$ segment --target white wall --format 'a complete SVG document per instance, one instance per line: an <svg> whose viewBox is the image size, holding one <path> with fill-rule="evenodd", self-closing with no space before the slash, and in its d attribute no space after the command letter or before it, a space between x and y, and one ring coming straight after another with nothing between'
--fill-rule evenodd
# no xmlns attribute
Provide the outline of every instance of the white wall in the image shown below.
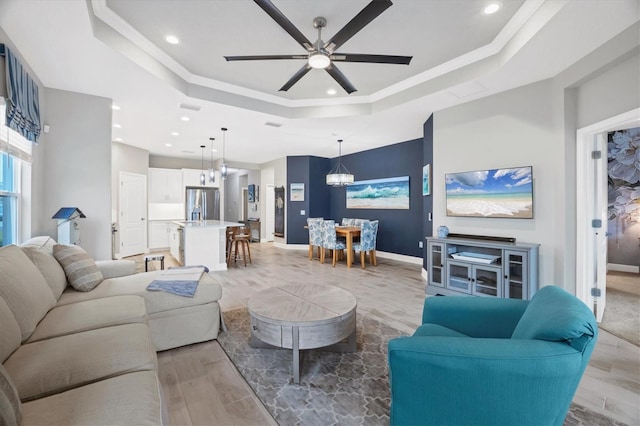
<svg viewBox="0 0 640 426"><path fill-rule="evenodd" d="M556 183L563 181L563 170L554 154L563 139L555 125L551 104L551 81L544 81L434 113L434 166L433 170L434 206L434 229L444 224L454 233L515 237L517 242L540 243L540 266L539 275L541 285L556 283L555 270L564 266L553 257L555 248L560 242L558 236L564 232L556 228L554 194L558 187ZM445 173L533 165L534 191L534 219L495 219L447 217L445 205Z"/></svg>
<svg viewBox="0 0 640 426"><path fill-rule="evenodd" d="M622 112L629 111L637 107L640 99L640 58L636 49L635 54L618 63L613 64L604 72L598 74L578 87L576 95L577 108L576 112L577 120L576 127L581 128L614 116Z"/></svg>
<svg viewBox="0 0 640 426"><path fill-rule="evenodd" d="M555 284L575 293L576 241L576 192L584 189L576 179L576 130L581 128L640 107L640 60L637 34L640 26L636 24L552 79L512 90L434 113L434 229L443 224L448 226L451 232L516 237L517 241L541 244L539 278L539 286ZM444 173L513 166L532 165L534 178L534 220L454 218L445 217Z"/></svg>
<svg viewBox="0 0 640 426"><path fill-rule="evenodd" d="M95 259L111 259L111 136L112 112L110 99L54 89L46 89L46 95L44 123L51 127L40 145L43 151L41 169L43 173L42 193L42 209L33 212L39 216L42 229L37 232L57 237L56 221L49 218L61 207L78 207L88 218L80 220L81 236L81 246Z"/></svg>

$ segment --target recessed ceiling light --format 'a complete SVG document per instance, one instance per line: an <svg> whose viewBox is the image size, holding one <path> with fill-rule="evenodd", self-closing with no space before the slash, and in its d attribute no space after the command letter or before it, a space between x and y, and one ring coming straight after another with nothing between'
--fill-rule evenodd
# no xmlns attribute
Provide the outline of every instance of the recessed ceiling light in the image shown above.
<svg viewBox="0 0 640 426"><path fill-rule="evenodd" d="M122 125L114 123L113 126L114 128L118 128L118 129L122 127L120 126Z"/></svg>
<svg viewBox="0 0 640 426"><path fill-rule="evenodd" d="M190 118L186 116L182 116L184 117L181 117L181 120L186 122L191 120L190 119Z"/></svg>
<svg viewBox="0 0 640 426"><path fill-rule="evenodd" d="M217 152L217 149L211 149L211 152Z"/></svg>
<svg viewBox="0 0 640 426"><path fill-rule="evenodd" d="M483 14L488 15L496 13L497 11L501 9L502 5L502 4L498 2L494 2L489 4L483 9Z"/></svg>
<svg viewBox="0 0 640 426"><path fill-rule="evenodd" d="M166 143L165 145L166 147L170 147L173 145L169 143Z"/></svg>
<svg viewBox="0 0 640 426"><path fill-rule="evenodd" d="M336 89L332 88L331 88L327 90L327 94L330 95L335 95L337 93Z"/></svg>
<svg viewBox="0 0 640 426"><path fill-rule="evenodd" d="M114 140L117 142L122 142L122 138L115 138Z"/></svg>
<svg viewBox="0 0 640 426"><path fill-rule="evenodd" d="M119 110L121 109L120 106L113 104L112 106L112 110Z"/></svg>
<svg viewBox="0 0 640 426"><path fill-rule="evenodd" d="M180 40L175 36L173 35L167 35L165 38L166 41L171 44L175 44L173 45L179 44Z"/></svg>
<svg viewBox="0 0 640 426"><path fill-rule="evenodd" d="M179 136L179 133L177 132L172 132L171 135L174 136Z"/></svg>

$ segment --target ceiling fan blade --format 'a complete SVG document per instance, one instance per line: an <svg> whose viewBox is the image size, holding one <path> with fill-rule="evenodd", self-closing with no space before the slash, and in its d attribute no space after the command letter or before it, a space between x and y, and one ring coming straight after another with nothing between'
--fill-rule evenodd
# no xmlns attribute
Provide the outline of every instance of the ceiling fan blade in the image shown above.
<svg viewBox="0 0 640 426"><path fill-rule="evenodd" d="M302 68L293 75L279 90L280 91L287 91L305 75L311 70L311 66L309 64L305 64Z"/></svg>
<svg viewBox="0 0 640 426"><path fill-rule="evenodd" d="M292 37L308 51L313 51L313 44L306 37L270 0L253 0L259 6Z"/></svg>
<svg viewBox="0 0 640 426"><path fill-rule="evenodd" d="M357 90L340 70L339 70L335 65L331 64L325 69L343 89L349 94L353 93Z"/></svg>
<svg viewBox="0 0 640 426"><path fill-rule="evenodd" d="M372 63L395 64L400 64L409 65L409 64L413 56L378 55L374 54L358 54L340 53L336 53L330 56L332 61L341 62L351 62Z"/></svg>
<svg viewBox="0 0 640 426"><path fill-rule="evenodd" d="M283 60L300 59L307 60L309 56L305 55L250 55L246 56L223 56L228 61L236 61L259 60Z"/></svg>
<svg viewBox="0 0 640 426"><path fill-rule="evenodd" d="M373 0L362 10L325 44L324 49L330 52L333 52L366 26L389 7L393 4L390 0Z"/></svg>

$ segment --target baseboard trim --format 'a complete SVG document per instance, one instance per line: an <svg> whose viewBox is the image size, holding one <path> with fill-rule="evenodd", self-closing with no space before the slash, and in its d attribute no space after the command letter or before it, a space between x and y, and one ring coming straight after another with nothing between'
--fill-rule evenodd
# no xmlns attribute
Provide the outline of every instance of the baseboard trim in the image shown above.
<svg viewBox="0 0 640 426"><path fill-rule="evenodd" d="M628 272L631 273L640 273L640 268L639 266L629 265L620 264L608 263L607 266L607 270L610 271Z"/></svg>
<svg viewBox="0 0 640 426"><path fill-rule="evenodd" d="M400 261L413 264L422 265L423 261L422 257L418 257L386 252L380 251L376 251L376 257L381 258ZM308 244L287 244L278 242L274 242L274 247L291 250L308 250Z"/></svg>

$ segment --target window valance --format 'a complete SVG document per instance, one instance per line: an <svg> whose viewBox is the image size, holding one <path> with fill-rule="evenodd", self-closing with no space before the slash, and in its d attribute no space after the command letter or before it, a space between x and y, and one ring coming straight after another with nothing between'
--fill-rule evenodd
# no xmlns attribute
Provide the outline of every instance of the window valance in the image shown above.
<svg viewBox="0 0 640 426"><path fill-rule="evenodd" d="M0 85L6 86L6 125L21 134L29 141L36 142L41 132L38 86L34 80L30 77L16 56L10 50L6 45L0 43L0 57L4 57L4 70L6 74L5 81L0 81Z"/></svg>

